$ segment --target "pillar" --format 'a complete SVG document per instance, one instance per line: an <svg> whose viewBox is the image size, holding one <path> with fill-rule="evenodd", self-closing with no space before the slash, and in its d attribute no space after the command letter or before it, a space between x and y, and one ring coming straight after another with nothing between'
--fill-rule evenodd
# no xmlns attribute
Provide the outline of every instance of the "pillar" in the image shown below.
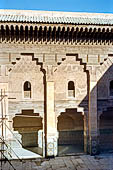
<svg viewBox="0 0 113 170"><path fill-rule="evenodd" d="M88 139L88 131L87 120L87 116L85 111L84 116L84 152L87 153L87 149Z"/></svg>
<svg viewBox="0 0 113 170"><path fill-rule="evenodd" d="M52 156L56 156L57 154L57 141L58 135L55 121L55 117L54 104L55 104L54 101L54 82L52 81L47 81L46 84L46 103L47 101L46 107L47 111L46 112L47 116L46 114L47 121L46 119L47 123L47 137L46 146L47 144L46 149L46 155L47 157L50 156L48 157Z"/></svg>
<svg viewBox="0 0 113 170"><path fill-rule="evenodd" d="M89 133L89 143L88 150L91 155L95 155L98 154L99 149L98 146L99 146L98 139L98 133L97 118L98 120L97 111L97 85L96 74L96 70L95 68L91 68L93 69L92 72L89 73L89 112L88 117Z"/></svg>

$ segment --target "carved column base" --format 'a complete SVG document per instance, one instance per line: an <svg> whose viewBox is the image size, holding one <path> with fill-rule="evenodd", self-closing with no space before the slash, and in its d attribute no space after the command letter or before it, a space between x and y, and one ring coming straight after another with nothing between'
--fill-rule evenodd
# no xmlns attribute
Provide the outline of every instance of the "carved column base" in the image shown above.
<svg viewBox="0 0 113 170"><path fill-rule="evenodd" d="M58 132L57 132L53 134L47 134L47 151L46 156L48 157L52 157L57 156L58 152L58 141L57 143L58 139Z"/></svg>
<svg viewBox="0 0 113 170"><path fill-rule="evenodd" d="M99 141L97 136L95 137L90 137L89 141L88 152L90 155L95 155L99 154Z"/></svg>

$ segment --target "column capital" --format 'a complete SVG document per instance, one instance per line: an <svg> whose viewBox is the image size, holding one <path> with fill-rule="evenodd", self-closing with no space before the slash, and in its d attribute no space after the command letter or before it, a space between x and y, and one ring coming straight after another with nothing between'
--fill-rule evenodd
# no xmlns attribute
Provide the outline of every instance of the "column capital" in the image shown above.
<svg viewBox="0 0 113 170"><path fill-rule="evenodd" d="M89 71L90 81L95 82L97 82L97 70L98 66L88 66L85 68Z"/></svg>
<svg viewBox="0 0 113 170"><path fill-rule="evenodd" d="M49 82L50 80L50 82L54 81L53 73L54 69L53 71L53 67L54 66L50 65L45 66L44 64L44 68L46 71L46 81Z"/></svg>

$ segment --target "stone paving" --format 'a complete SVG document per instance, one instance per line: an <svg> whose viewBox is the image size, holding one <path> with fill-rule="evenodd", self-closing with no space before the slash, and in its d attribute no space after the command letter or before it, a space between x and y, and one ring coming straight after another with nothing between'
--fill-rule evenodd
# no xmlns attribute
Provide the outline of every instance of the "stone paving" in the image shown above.
<svg viewBox="0 0 113 170"><path fill-rule="evenodd" d="M3 162L2 168L0 167L2 170L13 170L13 167L14 167L15 170L113 170L113 154L108 154L104 155L94 156L86 155L78 156L74 156L58 157L50 159L45 159L43 162L42 159L26 160L22 160L22 162L12 160L11 162L13 166L12 168L11 166L8 162L4 163Z"/></svg>

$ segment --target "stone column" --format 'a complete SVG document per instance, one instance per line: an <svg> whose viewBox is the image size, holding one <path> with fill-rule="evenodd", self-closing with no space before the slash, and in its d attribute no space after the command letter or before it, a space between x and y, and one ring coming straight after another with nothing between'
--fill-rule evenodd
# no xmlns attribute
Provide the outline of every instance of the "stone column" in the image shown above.
<svg viewBox="0 0 113 170"><path fill-rule="evenodd" d="M46 114L47 118L47 137L46 146L47 144L46 149L46 156L56 156L57 154L57 141L58 135L55 121L55 117L54 102L54 82L52 81L47 81L46 84L46 98L47 106L46 104L47 113L46 111L47 115Z"/></svg>
<svg viewBox="0 0 113 170"><path fill-rule="evenodd" d="M96 72L96 68L93 68L93 66L91 71L90 69L89 76L89 112L88 117L89 133L89 147L88 149L90 154L92 155L96 155L98 152L98 134L97 119L97 85Z"/></svg>
<svg viewBox="0 0 113 170"><path fill-rule="evenodd" d="M87 149L88 139L88 132L87 119L87 115L85 111L84 116L84 152L87 153Z"/></svg>

